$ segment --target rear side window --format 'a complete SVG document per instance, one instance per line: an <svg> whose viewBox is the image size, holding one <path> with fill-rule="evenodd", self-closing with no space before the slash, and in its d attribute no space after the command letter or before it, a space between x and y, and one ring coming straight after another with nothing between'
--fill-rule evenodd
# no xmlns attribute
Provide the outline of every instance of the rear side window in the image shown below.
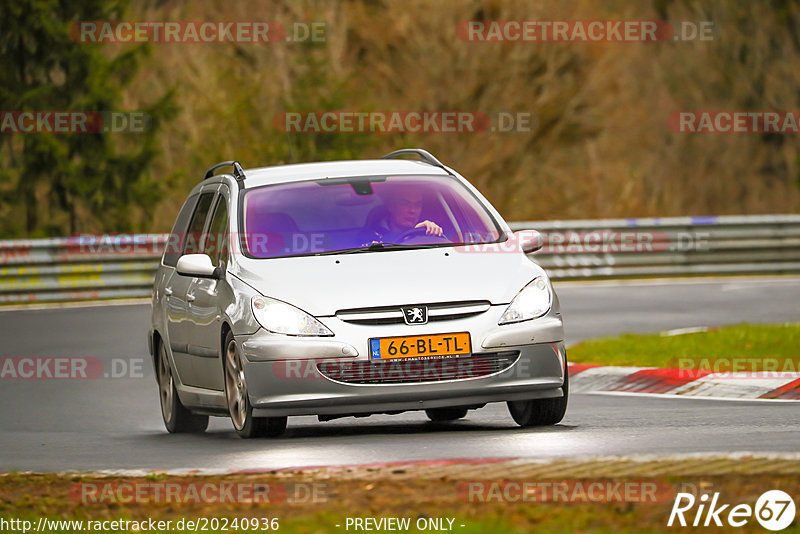
<svg viewBox="0 0 800 534"><path fill-rule="evenodd" d="M221 259L227 261L228 247L227 203L226 199L223 195L219 195L216 203L208 230L202 242L202 252L209 255L214 265L219 265Z"/></svg>
<svg viewBox="0 0 800 534"><path fill-rule="evenodd" d="M185 243L185 239L189 222L195 208L199 195L196 194L189 197L184 204L178 215L172 230L167 239L163 260L164 265L175 267L178 260L182 253Z"/></svg>
<svg viewBox="0 0 800 534"><path fill-rule="evenodd" d="M215 193L202 193L195 209L185 237L185 242L183 254L194 254L199 253L201 249L200 244L200 240L206 219Z"/></svg>

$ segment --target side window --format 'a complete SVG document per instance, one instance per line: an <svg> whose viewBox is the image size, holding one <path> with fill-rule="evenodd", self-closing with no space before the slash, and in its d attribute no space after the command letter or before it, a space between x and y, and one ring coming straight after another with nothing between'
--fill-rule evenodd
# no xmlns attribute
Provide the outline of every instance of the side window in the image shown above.
<svg viewBox="0 0 800 534"><path fill-rule="evenodd" d="M182 253L185 243L186 234L190 219L196 206L199 195L192 195L187 199L179 213L171 232L168 236L163 257L163 262L165 265L175 267L178 260Z"/></svg>
<svg viewBox="0 0 800 534"><path fill-rule="evenodd" d="M183 254L192 254L200 252L200 240L204 226L214 195L215 194L210 192L201 194L187 231L185 239L185 245L183 250Z"/></svg>
<svg viewBox="0 0 800 534"><path fill-rule="evenodd" d="M227 201L225 197L220 194L217 199L207 234L203 236L202 245L202 251L210 256L214 265L219 265L221 259L227 261L228 255L228 248Z"/></svg>

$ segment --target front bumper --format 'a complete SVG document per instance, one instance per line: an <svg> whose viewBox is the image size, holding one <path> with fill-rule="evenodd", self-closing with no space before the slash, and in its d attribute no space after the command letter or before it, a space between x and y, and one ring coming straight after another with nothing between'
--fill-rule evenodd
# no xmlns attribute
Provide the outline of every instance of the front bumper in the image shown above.
<svg viewBox="0 0 800 534"><path fill-rule="evenodd" d="M324 323L338 335L333 338L299 338L269 334L263 330L251 335L236 336L244 356L243 363L251 402L256 417L329 414L338 415L415 410L455 406L481 405L486 403L562 396L566 358L562 322L559 314L554 312L535 320L498 327L497 320L505 307L493 307L490 311L477 317L410 327L406 325L368 326L349 324L326 317ZM470 331L473 357L504 351L519 352L519 358L508 368L488 375L457 379L406 383L346 383L326 377L317 367L318 363L362 362L369 366L367 346L369 338L404 335L419 335L458 331Z"/></svg>

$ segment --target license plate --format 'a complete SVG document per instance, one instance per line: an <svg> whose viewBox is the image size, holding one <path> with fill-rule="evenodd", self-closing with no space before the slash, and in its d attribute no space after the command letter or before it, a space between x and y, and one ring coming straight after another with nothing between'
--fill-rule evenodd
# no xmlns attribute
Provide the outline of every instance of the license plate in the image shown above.
<svg viewBox="0 0 800 534"><path fill-rule="evenodd" d="M424 357L471 354L470 334L466 332L459 333L439 334L416 336L407 336L370 339L370 359L382 359Z"/></svg>

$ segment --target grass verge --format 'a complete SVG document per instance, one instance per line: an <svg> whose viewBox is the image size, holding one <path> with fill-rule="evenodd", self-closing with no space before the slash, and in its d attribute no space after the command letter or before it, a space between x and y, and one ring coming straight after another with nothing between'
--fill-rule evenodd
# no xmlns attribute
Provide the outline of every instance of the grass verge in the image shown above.
<svg viewBox="0 0 800 534"><path fill-rule="evenodd" d="M776 325L753 325L743 324L700 332L666 336L659 334L627 334L620 336L585 341L571 347L568 352L570 361L574 363L623 366L666 367L677 367L681 358L717 360L747 360L745 371L800 371L800 324ZM770 368L778 362L779 369Z"/></svg>
<svg viewBox="0 0 800 534"><path fill-rule="evenodd" d="M568 497L544 501L539 497L523 499L521 493L481 492L471 496L464 485L476 482L458 474L458 467L433 479L398 478L390 470L364 479L306 473L209 476L154 476L141 478L12 474L0 476L0 520L25 519L36 525L40 517L70 520L194 520L204 518L231 523L238 518L277 519L278 532L303 533L354 532L354 527L347 528L347 517L407 518L411 526L407 531L416 532L417 521L442 520L440 529L467 534L482 532L656 532L672 530L666 526L677 491L711 495L718 492L720 503L746 504L752 507L763 492L778 488L793 496L800 494L800 483L795 468L776 472L764 471L764 459L740 459L735 462L737 469L705 475L676 476L680 472L691 473L693 462L673 462L651 468L661 476L608 477L608 463L601 461L555 469L557 476L499 477L494 480L480 479L483 488L516 482L570 484ZM219 488L221 484L268 485L274 498L269 502L239 497L235 502L209 503L188 498L187 486ZM146 493L149 499L119 499L121 485L126 484L180 485L182 499L155 498L153 490ZM589 502L599 494L574 491L579 486L587 490L593 482L607 489L620 482L624 490L599 493L622 498ZM628 487L639 487L643 484L655 484L660 488L653 499L641 499L641 492L626 493ZM764 531L752 517L744 528L716 527L715 532ZM253 528L209 528L197 531L220 532L253 532ZM800 532L798 519L785 532ZM687 516L690 523L698 509L696 505ZM115 529L106 532L130 532L136 529ZM169 532L187 532L195 529L173 529ZM62 528L47 532L73 532Z"/></svg>

